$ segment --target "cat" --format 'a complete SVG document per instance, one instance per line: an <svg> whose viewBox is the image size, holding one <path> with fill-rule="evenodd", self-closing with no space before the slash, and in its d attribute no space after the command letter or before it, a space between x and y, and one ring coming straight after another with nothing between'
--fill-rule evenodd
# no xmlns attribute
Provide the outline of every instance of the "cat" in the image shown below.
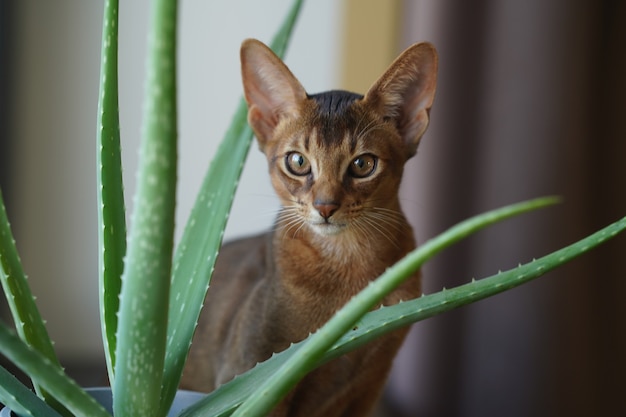
<svg viewBox="0 0 626 417"><path fill-rule="evenodd" d="M272 183L282 205L273 231L262 235L227 243L219 255L211 284L186 365L181 387L207 392L307 336L321 326L354 295L415 247L413 232L400 208L398 192L405 162L416 153L418 144L427 127L436 86L437 55L433 46L427 43L415 44L403 52L363 96L345 91L333 91L309 95L283 62L261 41L248 39L241 46L242 76L245 96L249 109L248 120L267 159ZM400 329L326 364L306 376L270 414L275 417L367 416L378 399L394 357L408 330ZM420 295L420 275L417 273L382 301L387 306Z"/></svg>

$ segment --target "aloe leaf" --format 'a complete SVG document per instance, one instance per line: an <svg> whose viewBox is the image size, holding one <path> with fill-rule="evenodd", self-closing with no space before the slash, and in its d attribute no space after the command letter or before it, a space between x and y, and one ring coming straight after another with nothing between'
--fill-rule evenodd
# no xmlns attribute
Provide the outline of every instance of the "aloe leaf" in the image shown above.
<svg viewBox="0 0 626 417"><path fill-rule="evenodd" d="M0 279L19 337L50 360L54 364L60 368L60 364L54 350L52 342L48 334L27 281L10 227L1 190L0 193ZM57 410L63 412L64 408L48 395L46 391L41 389L37 380L33 377L33 385L38 394Z"/></svg>
<svg viewBox="0 0 626 417"><path fill-rule="evenodd" d="M322 356L315 367L356 349L386 333L450 310L494 295L523 284L541 276L581 255L620 233L626 229L626 218L624 218L573 244L541 258L507 271L451 289L424 296L392 306L385 307L368 313L353 327L346 333ZM228 416L264 382L268 379L311 338L317 336L313 335L307 339L294 345L220 387L205 398L183 412L180 417L191 417L197 415L209 415L213 417Z"/></svg>
<svg viewBox="0 0 626 417"><path fill-rule="evenodd" d="M162 411L168 409L177 388L185 361L209 283L210 278L221 242L232 202L249 148L253 134L247 123L247 105L242 99L232 122L211 163L187 223L175 255L170 304L167 351L165 368ZM293 4L280 29L270 45L279 56L283 56L302 4L302 0L296 0Z"/></svg>
<svg viewBox="0 0 626 417"><path fill-rule="evenodd" d="M97 150L98 216L99 280L100 314L105 354L110 383L114 383L114 374L117 322L119 307L119 297L126 250L126 228L121 159L119 118L118 93L118 0L106 0L104 10L102 45L102 55L98 112Z"/></svg>
<svg viewBox="0 0 626 417"><path fill-rule="evenodd" d="M54 417L61 417L59 414L19 381L4 368L0 366L0 402L10 409L16 414L21 416Z"/></svg>
<svg viewBox="0 0 626 417"><path fill-rule="evenodd" d="M35 379L45 391L49 393L72 413L77 416L102 417L111 417L108 413L88 394L77 385L75 381L69 378L58 365L24 342L11 331L4 323L0 323L0 352L25 373Z"/></svg>
<svg viewBox="0 0 626 417"><path fill-rule="evenodd" d="M117 417L157 416L160 404L164 362L173 246L177 169L176 50L177 2L168 0L158 0L152 3L150 30L148 44L147 76L137 184L126 262L122 278L113 391L114 412Z"/></svg>

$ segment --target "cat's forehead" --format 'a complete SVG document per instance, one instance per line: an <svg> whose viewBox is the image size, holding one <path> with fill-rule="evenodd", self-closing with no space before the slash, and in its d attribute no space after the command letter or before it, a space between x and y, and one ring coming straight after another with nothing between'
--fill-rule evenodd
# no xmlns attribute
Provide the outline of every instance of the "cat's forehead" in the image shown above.
<svg viewBox="0 0 626 417"><path fill-rule="evenodd" d="M388 147L393 146L389 136L397 133L394 127L379 114L371 109L361 95L341 90L335 90L309 96L300 105L299 115L294 118L286 118L275 134L272 149L268 152L274 156L295 151L304 152L310 155L323 155L328 159L331 155L341 158L363 153L373 153L382 157L390 156L393 151Z"/></svg>
<svg viewBox="0 0 626 417"><path fill-rule="evenodd" d="M309 95L306 116L301 119L299 139L304 140L306 148L336 149L340 147L352 152L359 144L367 127L373 124L372 115L365 112L361 104L363 96L358 94L339 90L335 90L313 95Z"/></svg>

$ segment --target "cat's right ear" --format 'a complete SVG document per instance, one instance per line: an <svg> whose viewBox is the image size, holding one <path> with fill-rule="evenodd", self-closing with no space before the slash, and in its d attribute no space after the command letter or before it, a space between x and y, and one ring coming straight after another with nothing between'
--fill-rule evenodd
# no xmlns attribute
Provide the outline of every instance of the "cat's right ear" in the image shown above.
<svg viewBox="0 0 626 417"><path fill-rule="evenodd" d="M267 142L272 136L282 117L298 117L301 103L307 98L306 91L283 62L263 43L254 39L247 39L242 44L240 53L243 85L245 98L249 108L248 121L256 135L262 150Z"/></svg>

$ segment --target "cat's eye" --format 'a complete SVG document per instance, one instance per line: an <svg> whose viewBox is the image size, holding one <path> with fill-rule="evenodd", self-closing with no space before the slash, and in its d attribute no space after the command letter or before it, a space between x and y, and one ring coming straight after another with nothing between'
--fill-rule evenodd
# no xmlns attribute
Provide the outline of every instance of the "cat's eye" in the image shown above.
<svg viewBox="0 0 626 417"><path fill-rule="evenodd" d="M310 163L306 157L300 153L296 152L292 152L287 155L285 160L286 166L290 173L299 176L303 176L308 175L311 171L311 167Z"/></svg>
<svg viewBox="0 0 626 417"><path fill-rule="evenodd" d="M349 172L353 177L358 178L364 178L369 176L375 171L377 163L377 159L374 155L366 154L356 157L351 163L349 167Z"/></svg>

